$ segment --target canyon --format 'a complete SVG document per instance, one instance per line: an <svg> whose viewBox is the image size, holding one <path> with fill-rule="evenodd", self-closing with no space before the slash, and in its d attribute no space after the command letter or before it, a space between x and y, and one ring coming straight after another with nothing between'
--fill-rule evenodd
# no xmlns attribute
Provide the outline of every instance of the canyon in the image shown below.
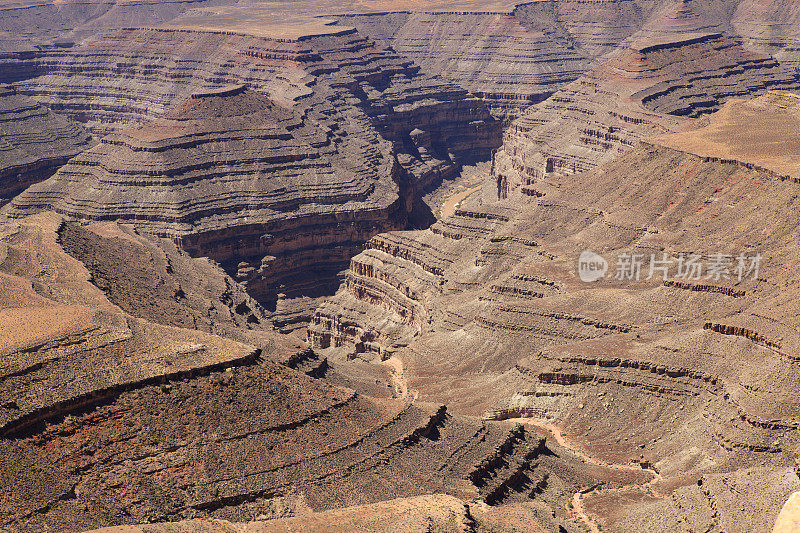
<svg viewBox="0 0 800 533"><path fill-rule="evenodd" d="M798 89L798 74L769 57L748 51L720 34L706 33L637 41L543 102L527 109L524 115L513 122L506 132L503 146L495 158L495 175L517 186L523 186L549 172L574 173L588 170L627 151L645 137L691 128L692 120L714 111L728 98L760 94L770 89Z"/></svg>
<svg viewBox="0 0 800 533"><path fill-rule="evenodd" d="M609 463L651 465L660 478L646 486L591 490L581 497L583 508L610 531L766 530L797 483L793 455L797 423L793 406L797 334L791 309L793 296L794 188L798 182L795 132L800 109L800 97L791 92L771 91L751 101L731 100L702 129L648 139L622 156L591 171L560 176L552 173L534 181L535 196L518 187L498 201L493 178L487 177L482 191L464 199L453 215L424 230L388 233L372 238L364 252L354 257L342 289L319 309L309 329L309 342L332 360L402 358L419 400L446 403L458 411L497 420L546 420L580 443L582 451ZM729 273L709 281L705 274L688 282L675 277L677 261L691 252L707 260L716 253L729 258ZM607 279L587 284L576 277L577 257L588 248L610 261ZM615 273L613 259L626 256L643 260L641 272L626 278ZM763 253L757 277L733 275L738 256L750 258ZM650 255L673 264L672 273L647 274ZM751 526L764 510L750 505L768 505L772 510L761 525ZM756 490L759 496L742 502L733 494ZM770 477L775 480L771 494L762 481Z"/></svg>
<svg viewBox="0 0 800 533"><path fill-rule="evenodd" d="M800 107L799 6L792 0L756 3L745 0L547 0L539 2L404 0L53 2L46 0L0 0L0 529L11 531L181 532L298 531L784 532L797 523L800 482L800 325L796 317Z"/></svg>
<svg viewBox="0 0 800 533"><path fill-rule="evenodd" d="M57 97L61 103L55 107L83 120L97 134L107 133L98 146L70 162L60 173L19 198L9 211L14 217L49 208L81 219L134 221L141 229L176 239L187 251L216 259L276 314L275 323L290 330L311 315L317 297L338 287L337 274L366 240L381 231L425 223L428 217L414 193L458 172L460 165L486 156L500 143L500 126L481 101L462 89L420 74L417 66L347 29L304 40L288 41L214 31L143 29L122 31L78 50L21 57L2 66L5 72L34 70L42 75L15 85L50 104ZM148 57L160 53L164 67L154 70L148 61L129 63L125 77L111 76L122 57ZM73 197L75 180L84 181L89 197ZM66 92L77 96L69 102L58 95ZM115 131L106 124L137 128ZM224 172L217 166L221 157L227 160ZM223 176L240 176L234 183ZM250 122L262 121L260 130Z"/></svg>

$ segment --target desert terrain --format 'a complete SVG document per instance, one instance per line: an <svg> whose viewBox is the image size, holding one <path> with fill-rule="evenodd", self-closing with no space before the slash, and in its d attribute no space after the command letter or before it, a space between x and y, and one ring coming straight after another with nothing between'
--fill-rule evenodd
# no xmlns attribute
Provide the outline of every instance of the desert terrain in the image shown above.
<svg viewBox="0 0 800 533"><path fill-rule="evenodd" d="M800 531L800 2L793 0L545 0L527 3L495 1L265 0L0 0L0 532L207 533L317 531L780 533Z"/></svg>

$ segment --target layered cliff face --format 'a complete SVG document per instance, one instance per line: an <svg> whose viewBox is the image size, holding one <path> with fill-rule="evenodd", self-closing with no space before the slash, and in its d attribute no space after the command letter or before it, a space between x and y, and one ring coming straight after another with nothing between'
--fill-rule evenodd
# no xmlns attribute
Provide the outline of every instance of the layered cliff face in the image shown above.
<svg viewBox="0 0 800 533"><path fill-rule="evenodd" d="M141 26L158 24L174 18L187 10L198 8L202 6L224 4L226 0L180 0L167 3L150 0L135 3L113 0L90 0L78 2L65 2L42 0L1 0L0 5L0 52L34 51L43 49L69 47L85 39L90 39L105 31L136 25Z"/></svg>
<svg viewBox="0 0 800 533"><path fill-rule="evenodd" d="M798 323L791 303L796 297L797 190L799 180L795 132L800 124L800 98L793 93L771 92L751 101L732 100L701 130L651 140L593 171L562 177L553 174L529 185L534 194L510 193L509 200L497 201L494 179L461 203L452 216L423 231L377 235L353 261L346 282L334 298L319 310L309 330L309 339L330 357L401 358L419 398L447 402L453 409L499 419L523 417L549 428L597 460L651 469L651 482L618 490L591 490L575 500L604 531L769 530L783 503L800 485L795 469L798 434ZM580 281L579 256L587 250L601 255L583 260L599 271L606 260L605 276L594 282ZM698 268L686 274L690 258Z"/></svg>
<svg viewBox="0 0 800 533"><path fill-rule="evenodd" d="M195 103L158 124L106 137L97 148L84 154L53 180L21 196L11 211L15 216L50 207L75 218L128 220L146 231L174 238L190 253L215 258L275 314L274 321L290 329L307 318L316 298L338 285L336 275L366 240L377 232L405 227L410 213L417 224L425 222L424 214L415 214L415 193L455 173L463 162L484 158L499 144L499 126L481 101L460 88L420 74L418 66L349 30L293 39L277 39L217 30L198 31L187 20L171 29L126 30L79 48L7 56L3 73L19 80L22 88L53 107L86 121L97 132L166 115L169 105L177 105L194 89ZM235 85L220 87L231 81L245 81L253 92L239 96ZM258 91L267 92L278 105L256 97ZM200 103L225 98L223 104Z"/></svg>
<svg viewBox="0 0 800 533"><path fill-rule="evenodd" d="M730 23L736 5L735 2L723 2L687 0L667 0L656 5L653 11L640 29L631 36L627 42L645 39L662 39L667 36L690 33L703 33L726 32L735 33Z"/></svg>
<svg viewBox="0 0 800 533"><path fill-rule="evenodd" d="M411 187L393 155L392 145L370 130L347 124L336 130L323 121L282 108L262 95L238 86L195 95L156 123L106 136L98 146L77 156L49 180L28 189L11 203L7 212L16 218L50 208L73 219L110 220L134 224L141 231L169 238L195 256L211 257L246 286L251 294L277 313L276 321L296 322L296 309L276 309L276 300L323 293L363 242L379 231L405 226L413 206Z"/></svg>
<svg viewBox="0 0 800 533"><path fill-rule="evenodd" d="M505 179L515 187L525 187L550 172L567 174L588 170L627 151L644 137L685 129L691 124L690 120L716 110L728 97L760 94L769 89L797 88L800 84L799 76L769 57L746 51L734 42L717 34L664 37L655 41L638 42L626 48L545 101L532 107L506 131L503 147L495 158L493 172L497 179Z"/></svg>
<svg viewBox="0 0 800 533"><path fill-rule="evenodd" d="M349 29L325 30L328 34L282 38L279 30L268 24L263 28L240 27L227 18L198 27L201 22L191 18L171 24L169 29L127 29L78 47L5 55L0 61L0 78L17 81L19 90L58 111L64 112L87 124L92 131L102 133L158 117L194 92L242 83L282 103L294 105L300 114L309 111L343 127L358 121L360 129L373 130L393 143L401 163L422 187L456 171L461 162L484 158L500 144L500 125L490 115L483 102L461 88L420 73L418 66Z"/></svg>
<svg viewBox="0 0 800 533"><path fill-rule="evenodd" d="M731 26L737 2L674 0L660 2L638 1L569 2L563 1L524 3L507 12L423 11L421 5L417 10L351 14L338 16L339 24L355 26L362 33L412 59L429 73L441 75L485 100L495 115L507 119L516 117L528 106L544 99L566 84L576 79L591 67L592 61L614 50L618 45L644 39L662 39L688 33L728 32L735 36L737 28Z"/></svg>
<svg viewBox="0 0 800 533"><path fill-rule="evenodd" d="M30 185L49 177L72 156L91 146L92 140L88 133L78 124L55 114L33 100L17 93L13 87L0 85L0 206Z"/></svg>
<svg viewBox="0 0 800 533"><path fill-rule="evenodd" d="M512 13L412 12L396 13L352 15L339 18L340 23L357 27L360 32L373 38L413 60L426 72L440 75L455 84L462 86L485 101L496 117L507 119L516 116L529 105L543 100L562 86L578 77L589 68L590 57L576 50L567 33L561 31L555 20L522 20Z"/></svg>
<svg viewBox="0 0 800 533"><path fill-rule="evenodd" d="M750 0L745 0L739 3L731 23L736 31L743 39L745 44L750 48L774 55L780 61L795 69L800 69L800 6L793 0L758 2Z"/></svg>
<svg viewBox="0 0 800 533"><path fill-rule="evenodd" d="M0 468L4 482L0 489L0 527L15 531L83 531L104 526L189 520L180 527L223 525L218 519L242 522L290 517L287 521L267 522L263 527L316 527L328 523L373 525L380 522L440 520L446 529L476 518L488 523L500 518L487 507L509 505L520 525L578 532L561 503L582 485L601 481L618 486L642 476L605 469L590 469L530 428L506 422L483 421L451 414L444 405L416 404L402 385L402 369L378 374L384 391L375 398L293 370L297 345L251 318L257 306L231 278L205 259L191 259L167 242L143 236L130 227L101 222L80 228L52 212L0 224L0 317L3 364L0 368ZM334 511L325 510L433 493L450 494ZM153 298L142 301L143 283L150 281ZM539 505L513 510L534 497ZM260 340L260 348L234 339Z"/></svg>

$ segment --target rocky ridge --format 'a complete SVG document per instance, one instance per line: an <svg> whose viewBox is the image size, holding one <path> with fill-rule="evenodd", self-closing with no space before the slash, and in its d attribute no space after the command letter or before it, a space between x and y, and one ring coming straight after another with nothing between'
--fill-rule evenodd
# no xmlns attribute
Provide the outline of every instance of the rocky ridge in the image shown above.
<svg viewBox="0 0 800 533"><path fill-rule="evenodd" d="M796 194L800 108L796 94L771 88L795 89L791 27L770 27L788 16L779 5L738 7L763 11L741 26L755 37L737 45L732 2L542 2L476 13L474 4L310 2L316 13L359 11L356 30L297 13L286 4L153 8L155 28L128 28L77 43L54 42L18 50L0 30L0 70L32 96L88 125L105 139L3 210L16 218L0 221L0 347L8 364L0 377L0 529L73 531L109 526L145 531L395 529L590 531L768 531L786 499L797 491L798 324L796 316ZM492 160L492 175L478 185L467 175L424 198L442 203L443 219L426 229L384 231L430 224L418 196L498 145L499 118L518 113L517 102L544 97L621 41L626 45L556 98L580 86L553 115L570 117L565 130L547 132L547 148L524 146L543 125L529 120ZM684 265L687 258L729 261L726 271L691 277L646 272L649 259ZM591 284L579 280L578 256L590 249L610 260L605 278ZM420 67L389 47L391 34L419 64L437 46L448 52ZM535 84L518 74L507 89L491 83L494 75L536 71ZM271 327L299 331L314 308L306 346ZM502 55L487 20L513 34ZM565 72L547 72L550 51L565 60ZM623 257L643 260L642 271L625 275ZM96 17L96 28L111 23L122 5ZM470 95L459 78L482 78ZM520 62L533 49L542 65ZM366 30L378 18L384 38ZM380 7L408 12L363 15ZM433 68L447 69L448 80L429 75ZM488 57L507 59L493 72ZM317 304L341 280L338 294Z"/></svg>
<svg viewBox="0 0 800 533"><path fill-rule="evenodd" d="M417 65L391 51L381 48L352 29L328 30L327 34L284 39L236 32L222 22L205 30L176 22L167 28L144 28L120 30L105 38L73 48L4 55L0 62L4 80L14 80L20 91L53 108L79 119L95 132L104 134L125 124L137 124L161 116L170 108L194 93L242 83L284 105L295 105L302 114L307 108L332 123L362 122L358 127L373 130L393 143L403 167L424 186L457 169L460 162L483 157L499 145L500 129L481 101L458 87L420 73Z"/></svg>
<svg viewBox="0 0 800 533"><path fill-rule="evenodd" d="M205 259L191 259L164 242L139 235L132 228L105 223L79 228L52 212L0 224L0 266L4 367L0 376L0 440L3 483L0 504L0 527L17 531L73 531L125 524L190 519L248 521L297 516L317 521L312 512L433 493L496 504L540 499L544 506L525 515L528 522L575 531L562 510L553 515L549 508L595 474L583 471L579 461L557 459L540 434L518 425L451 415L445 406L412 403L411 398L386 392L375 398L290 369L296 347L285 337L248 319L241 305L248 303L241 288ZM112 277L103 265L116 264L121 271L126 250L143 252L152 274L155 298L145 304L137 295L135 270ZM170 284L202 272L207 282L169 300L163 292ZM213 309L194 329L167 324L172 316L178 324L205 307ZM91 246L97 253L86 266L68 253L81 256L81 246ZM382 511L401 519L402 509L389 504ZM611 482L627 480L610 471L603 476ZM232 339L259 341L260 348Z"/></svg>
<svg viewBox="0 0 800 533"><path fill-rule="evenodd" d="M246 285L251 294L274 311L279 292L286 297L325 291L325 284L336 283L336 274L367 239L379 231L406 226L414 201L412 187L392 152L392 145L369 130L337 130L320 120L282 108L259 93L236 87L197 94L154 124L105 136L98 146L75 157L51 179L32 187L16 198L7 211L16 218L49 208L74 219L111 220L134 224L139 230L170 239L192 255L211 257ZM284 317L288 325L298 318L291 315Z"/></svg>
<svg viewBox="0 0 800 533"><path fill-rule="evenodd" d="M395 12L386 14L349 15L338 18L341 24L356 27L362 33L412 59L426 72L435 73L456 84L462 86L486 102L496 117L507 119L516 116L527 107L544 99L565 84L575 79L589 68L590 58L575 49L567 34L558 31L558 24L549 20L520 20L516 13Z"/></svg>
<svg viewBox="0 0 800 533"><path fill-rule="evenodd" d="M456 173L462 163L489 157L490 150L499 145L500 123L492 118L484 104L461 88L421 74L418 66L349 29L328 29L325 33L286 39L230 31L230 21L198 30L187 20L164 28L126 29L79 47L4 55L2 73L18 81L21 90L86 123L97 133L156 119L163 121L132 132L111 133L97 148L82 155L55 178L26 192L9 212L16 216L51 208L75 218L131 221L143 230L177 239L186 250L218 260L275 314L275 322L290 330L305 322L318 297L338 285L337 275L364 241L379 231L427 223L428 217L416 204L417 193ZM226 118L204 108L192 117L168 114L193 94L195 103L216 98L243 99L235 93L245 87L253 94L268 94L273 103L250 102L250 112L257 114L259 104L265 107L262 132L251 131L242 113ZM214 165L221 149L235 151L223 169ZM77 194L70 182L97 183ZM267 134L273 117L281 126ZM146 190L149 200L142 201L137 192ZM231 140L225 128L239 132ZM187 163L197 155L204 163ZM170 128L186 130L176 135Z"/></svg>

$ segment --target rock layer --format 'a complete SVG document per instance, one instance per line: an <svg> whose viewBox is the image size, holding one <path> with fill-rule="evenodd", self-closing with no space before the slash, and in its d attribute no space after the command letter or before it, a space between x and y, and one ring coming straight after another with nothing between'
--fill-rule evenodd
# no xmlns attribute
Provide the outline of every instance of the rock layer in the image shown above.
<svg viewBox="0 0 800 533"><path fill-rule="evenodd" d="M798 232L795 200L797 169L786 164L798 156L794 139L797 97L772 91L750 102L732 101L710 119L708 128L648 141L593 171L566 176L552 174L531 183L535 196L514 192L498 202L493 180L484 184L485 192L463 202L454 215L423 231L378 234L352 262L347 280L336 296L318 309L308 337L326 356L367 359L392 356L403 360L409 382L426 400L446 402L455 409L496 419L524 417L549 421L588 453L618 464L638 464L659 474L647 487L591 491L585 506L607 531L674 531L679 523L695 529L746 531L750 524L767 531L786 498L800 486L793 459L798 440L797 398L799 336L791 302L796 297L795 236ZM606 277L588 284L578 278L578 258L585 249L599 253L609 262ZM676 270L694 253L704 268L688 280ZM648 270L652 256L668 263L667 272ZM625 271L625 257L641 260L641 270ZM717 256L727 261L718 275L711 268ZM749 502L736 497L737 493L760 494ZM750 130L740 125L759 121ZM757 273L751 264L759 256Z"/></svg>
<svg viewBox="0 0 800 533"><path fill-rule="evenodd" d="M277 301L279 294L322 291L362 243L379 231L405 226L414 201L403 173L393 155L391 144L370 131L336 130L324 123L282 108L260 94L240 86L195 95L155 124L106 136L98 146L78 156L51 179L33 187L15 199L8 212L17 217L49 208L74 219L111 220L135 224L141 231L172 239L192 255L211 257L248 286L250 293L266 304Z"/></svg>
<svg viewBox="0 0 800 533"><path fill-rule="evenodd" d="M340 18L340 23L357 27L360 32L373 38L415 61L424 71L442 76L446 79L465 88L485 101L495 116L506 119L517 115L528 106L544 99L565 84L575 79L588 69L590 59L576 50L566 32L560 31L555 20L520 20L516 13L473 13L405 12L384 14L352 15Z"/></svg>
<svg viewBox="0 0 800 533"><path fill-rule="evenodd" d="M756 95L770 89L796 88L800 86L800 78L769 57L748 52L732 41L717 34L702 34L635 43L544 101L532 107L506 131L503 148L497 153L492 171L497 180L505 179L515 187L524 187L551 172L568 174L588 170L627 151L642 138L688 128L691 119L716 110L726 99L736 96Z"/></svg>
<svg viewBox="0 0 800 533"><path fill-rule="evenodd" d="M28 191L11 211L16 216L51 208L75 218L131 221L141 229L177 239L191 253L215 258L275 314L275 321L291 329L304 321L316 298L338 284L336 276L365 240L382 230L405 227L411 214L412 223L425 223L425 214L415 209L416 192L454 174L463 162L488 158L490 150L499 145L499 125L481 101L460 88L420 73L418 66L349 29L328 30L328 34L292 39L277 39L219 29L196 30L185 21L168 29L128 29L80 47L6 56L2 68L5 77L17 79L23 91L86 122L97 132L161 116L167 121L134 132L114 133L47 184ZM202 104L205 100L253 98L258 91L269 94L273 102ZM166 111L194 91L194 103L170 119ZM235 94L244 81L252 96ZM258 132L248 125L251 118L261 123ZM233 116L218 115L226 107ZM73 187L76 180L87 187Z"/></svg>
<svg viewBox="0 0 800 533"><path fill-rule="evenodd" d="M453 501L478 500L495 505L539 499L547 510L594 476L573 459L560 460L540 435L517 424L483 421L451 414L445 406L413 403L409 396L374 398L288 368L299 358L291 341L271 330L241 327L243 290L206 260L188 258L163 241L151 240L117 224L72 225L53 213L45 213L0 225L0 320L4 333L0 343L4 363L0 371L0 473L0 527L16 531L77 531L106 526L187 519L247 521L299 516L312 526L329 515L314 516L312 512L432 493L450 494L436 499L448 509ZM151 269L154 299L145 305L136 296L138 271L118 260L132 249L142 251L140 269ZM163 292L171 284L201 272L207 281L171 301ZM570 525L561 509L527 515L546 530ZM409 507L390 503L379 507L388 517ZM182 323L195 312L197 329L180 328L166 323ZM358 519L352 510L331 512L342 520ZM259 348L232 339L261 340ZM106 266L115 263L120 271L111 277ZM610 472L603 475L606 480L627 479ZM97 252L93 257L80 252L87 245ZM198 316L204 305L211 309L206 317ZM86 266L65 251L88 260ZM121 311L109 298L136 315Z"/></svg>
<svg viewBox="0 0 800 533"><path fill-rule="evenodd" d="M175 23L168 29L126 29L80 47L5 55L0 61L1 80L16 80L19 90L56 110L63 111L86 123L95 132L104 133L127 123L140 123L159 116L194 92L243 83L283 104L294 104L302 114L307 108L346 129L346 122L360 121L359 128L373 129L393 143L403 165L424 186L455 170L460 162L485 157L500 143L499 123L492 119L483 103L462 89L418 72L420 68L392 51L381 48L352 29L328 30L328 34L285 39L235 32L223 23L200 31L188 23Z"/></svg>
<svg viewBox="0 0 800 533"><path fill-rule="evenodd" d="M28 186L49 177L72 156L91 146L91 139L87 132L78 124L55 114L36 102L17 93L12 86L0 86L0 204L5 203Z"/></svg>
<svg viewBox="0 0 800 533"><path fill-rule="evenodd" d="M800 68L800 9L800 5L794 0L759 2L751 0L744 0L738 4L736 11L732 19L732 24L738 34L742 37L745 44L750 48L774 55L780 61L796 70Z"/></svg>

